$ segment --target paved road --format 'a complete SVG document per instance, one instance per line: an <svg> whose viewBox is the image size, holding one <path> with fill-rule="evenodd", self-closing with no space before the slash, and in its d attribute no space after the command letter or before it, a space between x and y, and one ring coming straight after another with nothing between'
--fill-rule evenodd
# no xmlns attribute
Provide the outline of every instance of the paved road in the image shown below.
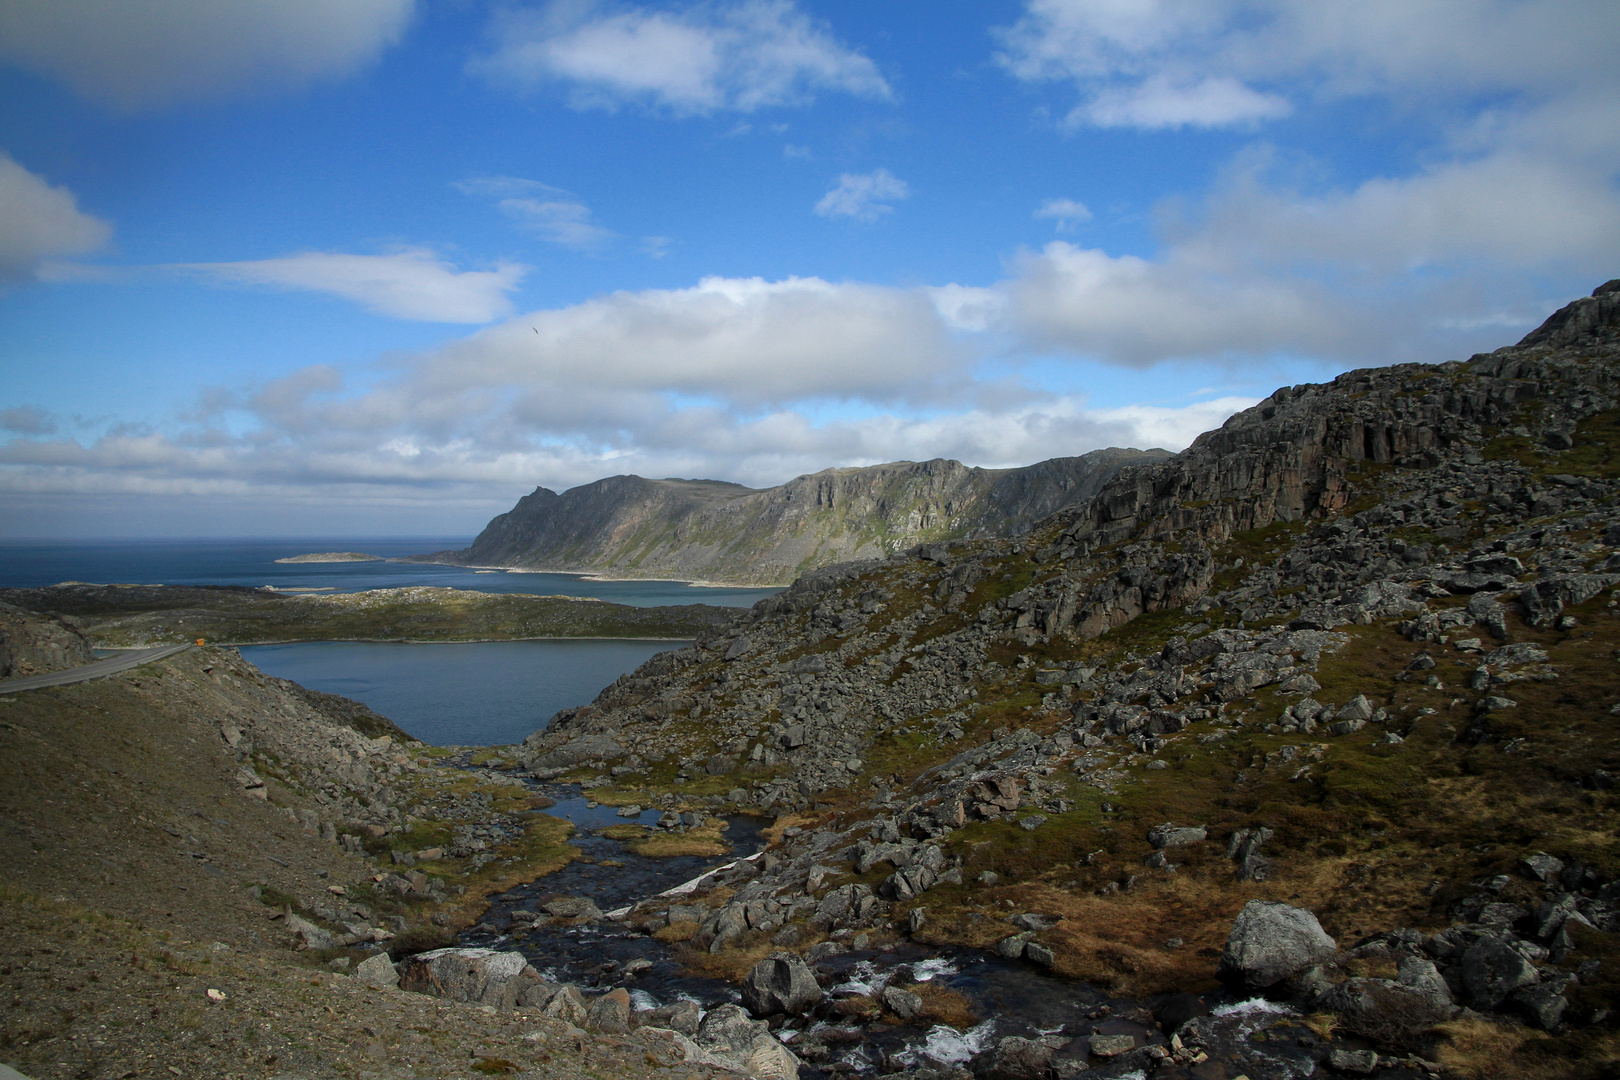
<svg viewBox="0 0 1620 1080"><path fill-rule="evenodd" d="M0 695L36 689L77 683L118 673L140 665L168 657L193 647L187 643L139 650L126 650L116 656L56 672L0 681Z"/></svg>

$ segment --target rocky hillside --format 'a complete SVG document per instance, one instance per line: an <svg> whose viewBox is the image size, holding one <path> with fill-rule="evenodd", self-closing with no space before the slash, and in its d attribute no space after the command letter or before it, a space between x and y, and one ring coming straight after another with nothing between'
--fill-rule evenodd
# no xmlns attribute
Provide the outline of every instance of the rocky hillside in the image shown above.
<svg viewBox="0 0 1620 1080"><path fill-rule="evenodd" d="M1167 452L1110 449L1015 469L975 469L947 459L825 470L763 491L717 481L611 477L558 494L542 487L520 500L512 510L492 520L468 549L415 557L420 561L758 585L781 584L830 563L888 556L920 541L1018 535L1055 511L1091 498L1123 466L1164 459Z"/></svg>
<svg viewBox="0 0 1620 1080"><path fill-rule="evenodd" d="M20 650L18 663L42 664L61 654L57 667L70 666L63 649L88 648L87 639L100 648L131 648L198 640L235 645L293 641L350 640L383 641L472 641L553 638L688 638L730 623L737 612L701 604L636 607L576 597L483 592L419 586L333 594L297 594L237 586L105 585L77 582L37 588L0 588L0 657L8 647ZM50 618L32 621L27 634L11 629L6 612L47 614Z"/></svg>
<svg viewBox="0 0 1620 1080"><path fill-rule="evenodd" d="M556 869L574 856L567 822L534 812L545 803L504 773L451 767L449 752L423 746L362 705L266 676L228 649L193 649L122 674L63 687L0 696L0 913L1 1061L37 1080L147 1076L270 1078L451 1077L467 1080L516 1073L541 1080L640 1075L671 1048L664 1037L600 1039L539 1008L497 1015L477 1004L400 992L388 949L402 956L450 943L452 930L475 923L493 894Z"/></svg>
<svg viewBox="0 0 1620 1080"><path fill-rule="evenodd" d="M1022 538L927 544L893 558L804 575L725 634L661 655L527 742L528 766L542 776L593 778L599 798L646 799L646 792L794 815L772 857L716 877L707 909L643 909L716 957L884 940L990 947L1118 992L1137 995L1212 988L1220 978L1298 1008L1289 1044L1339 1072L1415 1076L1439 1061L1459 1076L1612 1076L1620 989L1620 280L1568 306L1518 345L1437 366L1403 365L1278 390L1177 457L1124 468L1094 498L1039 522ZM996 1048L974 1066L982 1077L1071 1075L1104 1064L1078 1027ZM1109 1069L1193 1068L1187 1041L1154 1048L1139 1041ZM1229 936L1239 911L1273 912L1275 936L1264 947Z"/></svg>

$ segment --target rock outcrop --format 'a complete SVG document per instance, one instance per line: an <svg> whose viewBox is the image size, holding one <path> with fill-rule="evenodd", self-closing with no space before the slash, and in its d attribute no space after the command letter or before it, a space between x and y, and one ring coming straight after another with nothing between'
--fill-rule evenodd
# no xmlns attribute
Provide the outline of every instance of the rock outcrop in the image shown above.
<svg viewBox="0 0 1620 1080"><path fill-rule="evenodd" d="M1167 452L1109 449L1014 469L980 469L943 459L828 470L800 477L776 488L757 490L718 481L611 477L558 494L540 487L487 525L469 548L414 557L418 561L764 585L781 584L824 565L856 559L886 557L920 541L1018 535L1057 510L1091 498L1122 466L1167 458Z"/></svg>
<svg viewBox="0 0 1620 1080"><path fill-rule="evenodd" d="M0 602L0 680L57 671L95 661L88 639L77 628L58 619L43 618L16 606Z"/></svg>

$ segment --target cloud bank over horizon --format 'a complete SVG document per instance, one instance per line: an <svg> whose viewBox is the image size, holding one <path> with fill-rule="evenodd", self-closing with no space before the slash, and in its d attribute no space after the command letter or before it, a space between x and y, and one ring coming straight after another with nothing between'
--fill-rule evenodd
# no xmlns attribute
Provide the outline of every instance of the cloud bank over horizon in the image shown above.
<svg viewBox="0 0 1620 1080"><path fill-rule="evenodd" d="M1113 445L1178 449L1276 386L1369 365L1453 360L1515 341L1561 303L1620 273L1620 11L1595 0L1340 4L1282 0L1026 0L996 26L955 13L908 45L894 13L791 0L643 3L572 0L451 13L400 0L240 5L227 15L181 0L145 21L104 0L64 0L59 9L90 20L85 57L122 34L128 54L97 69L72 50L66 15L0 12L0 64L61 84L97 115L69 138L0 147L0 330L15 327L0 415L0 535L43 530L92 506L236 505L269 522L286 506L311 519L481 521L538 484L559 489L617 473L715 478L764 487L828 467L944 457L1001 468ZM104 124L210 147L245 108L272 120L253 167L221 174L225 152L144 163L153 180L124 182L87 147ZM167 359L195 324L220 333L217 359L201 328L189 363ZM123 398L91 396L84 357ZM137 308L159 298L97 338L99 313Z"/></svg>

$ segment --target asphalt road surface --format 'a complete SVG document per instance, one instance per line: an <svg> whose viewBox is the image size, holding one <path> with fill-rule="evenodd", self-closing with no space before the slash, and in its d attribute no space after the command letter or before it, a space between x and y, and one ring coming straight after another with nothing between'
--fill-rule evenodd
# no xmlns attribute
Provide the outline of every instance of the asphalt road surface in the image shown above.
<svg viewBox="0 0 1620 1080"><path fill-rule="evenodd" d="M146 649L122 651L119 655L61 671L0 681L0 696L23 691L72 684L118 673L140 665L165 658L191 648L190 644L178 644Z"/></svg>

